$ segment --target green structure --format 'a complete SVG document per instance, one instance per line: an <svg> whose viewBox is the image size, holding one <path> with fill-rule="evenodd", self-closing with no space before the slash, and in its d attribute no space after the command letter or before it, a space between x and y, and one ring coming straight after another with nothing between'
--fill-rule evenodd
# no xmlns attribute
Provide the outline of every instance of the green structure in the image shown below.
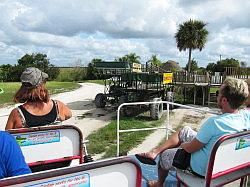
<svg viewBox="0 0 250 187"><path fill-rule="evenodd" d="M105 106L110 105L117 107L122 103L135 102L156 101L160 101L164 99L166 95L166 85L163 84L163 74L155 73L150 73L137 68L136 70L132 68L128 62L99 62L95 64L95 68L97 69L99 77L104 80L105 84L105 92L97 94L95 98L95 103L96 107L100 108L104 108ZM152 104L149 105L123 106L122 111L123 115L128 116L136 115L140 113L145 111L150 110L150 115L153 119L157 119L161 118L163 109L163 104Z"/></svg>

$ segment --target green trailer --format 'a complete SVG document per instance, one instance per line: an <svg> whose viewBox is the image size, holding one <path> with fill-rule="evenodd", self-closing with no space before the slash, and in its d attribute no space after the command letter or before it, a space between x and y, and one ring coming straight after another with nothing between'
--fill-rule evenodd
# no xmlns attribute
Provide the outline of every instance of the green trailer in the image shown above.
<svg viewBox="0 0 250 187"><path fill-rule="evenodd" d="M98 93L95 98L95 105L99 108L103 108L108 105L116 107L123 103L135 102L158 101L165 100L166 94L166 85L163 84L163 74L155 73L150 73L146 71L140 71L134 72L133 68L131 68L129 63L125 62L99 62L95 64L99 77L104 80L105 84L105 89L104 93ZM151 118L156 119L161 118L163 110L163 104L152 104L148 105L142 105L124 106L121 111L123 115L127 116L131 116L136 115L145 111L150 110L150 114Z"/></svg>

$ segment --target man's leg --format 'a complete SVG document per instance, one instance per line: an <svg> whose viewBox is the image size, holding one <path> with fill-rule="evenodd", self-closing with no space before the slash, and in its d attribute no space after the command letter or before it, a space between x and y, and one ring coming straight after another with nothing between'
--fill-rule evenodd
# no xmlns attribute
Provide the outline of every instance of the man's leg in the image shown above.
<svg viewBox="0 0 250 187"><path fill-rule="evenodd" d="M149 187L163 187L164 182L166 178L168 175L170 169L174 167L172 167L172 162L175 154L178 148L171 148L173 149L168 149L161 153L158 165L158 180L154 181L149 181L148 184Z"/></svg>
<svg viewBox="0 0 250 187"><path fill-rule="evenodd" d="M168 175L169 171L170 170L165 170L162 168L161 167L160 163L158 166L158 177L159 187L163 187L164 182Z"/></svg>
<svg viewBox="0 0 250 187"><path fill-rule="evenodd" d="M168 174L170 169L174 167L172 165L173 159L175 154L178 149L178 147L181 143L190 141L198 134L189 127L184 127L179 131L175 133L170 137L169 142L168 140L163 144L168 148L161 152L158 167L158 181L149 181L148 183L149 187L162 187L166 178ZM178 145L172 148L171 148L176 142ZM178 140L178 144L177 142Z"/></svg>

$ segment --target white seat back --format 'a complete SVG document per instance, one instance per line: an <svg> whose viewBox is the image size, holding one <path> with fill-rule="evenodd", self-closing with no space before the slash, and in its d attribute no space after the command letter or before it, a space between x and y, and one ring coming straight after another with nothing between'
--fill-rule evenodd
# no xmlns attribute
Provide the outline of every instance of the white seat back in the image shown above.
<svg viewBox="0 0 250 187"><path fill-rule="evenodd" d="M231 138L225 140L221 143L216 152L213 169L212 176L212 178L215 178L224 174L228 172L231 172L235 170L246 166L250 164L250 134L245 134L247 135L238 136Z"/></svg>
<svg viewBox="0 0 250 187"><path fill-rule="evenodd" d="M68 125L52 125L54 126L49 126L33 128L21 129L17 129L9 131L15 138L20 146L26 161L29 165L39 165L42 161L50 163L55 161L55 163L59 159L71 158L71 160L76 159L80 159L82 164L82 134L80 130L74 126Z"/></svg>
<svg viewBox="0 0 250 187"><path fill-rule="evenodd" d="M142 175L140 166L132 158L128 157L117 157L119 158L110 159L102 161L93 162L82 165L70 167L66 167L61 169L57 169L53 170L40 172L38 173L21 176L13 177L0 180L0 186L16 186L14 187L23 186L31 186L35 187L48 186L69 186L100 187L141 187Z"/></svg>

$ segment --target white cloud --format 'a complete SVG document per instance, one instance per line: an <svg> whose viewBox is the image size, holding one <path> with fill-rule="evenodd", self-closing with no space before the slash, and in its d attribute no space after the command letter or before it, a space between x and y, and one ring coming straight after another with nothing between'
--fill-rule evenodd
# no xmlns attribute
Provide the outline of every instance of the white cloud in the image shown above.
<svg viewBox="0 0 250 187"><path fill-rule="evenodd" d="M139 0L135 1L129 0L126 1L122 0L74 0L70 1L62 0L2 0L0 4L0 64L7 63L16 63L17 59L26 53L39 52L43 52L47 54L53 64L69 65L74 59L80 59L85 63L89 62L92 58L101 58L107 60L112 60L116 57L124 55L128 53L133 52L141 56L142 62L148 61L152 54L156 54L164 61L172 59L180 62L182 66L185 66L188 56L187 52L179 52L176 46L174 35L179 25L190 18L202 20L208 23L209 36L208 41L202 52L194 51L193 56L196 60L200 61L199 65L206 66L208 62L217 61L219 53L228 58L235 58L250 63L250 24L249 20L250 14L250 1L244 0L208 0L204 1L196 0Z"/></svg>

